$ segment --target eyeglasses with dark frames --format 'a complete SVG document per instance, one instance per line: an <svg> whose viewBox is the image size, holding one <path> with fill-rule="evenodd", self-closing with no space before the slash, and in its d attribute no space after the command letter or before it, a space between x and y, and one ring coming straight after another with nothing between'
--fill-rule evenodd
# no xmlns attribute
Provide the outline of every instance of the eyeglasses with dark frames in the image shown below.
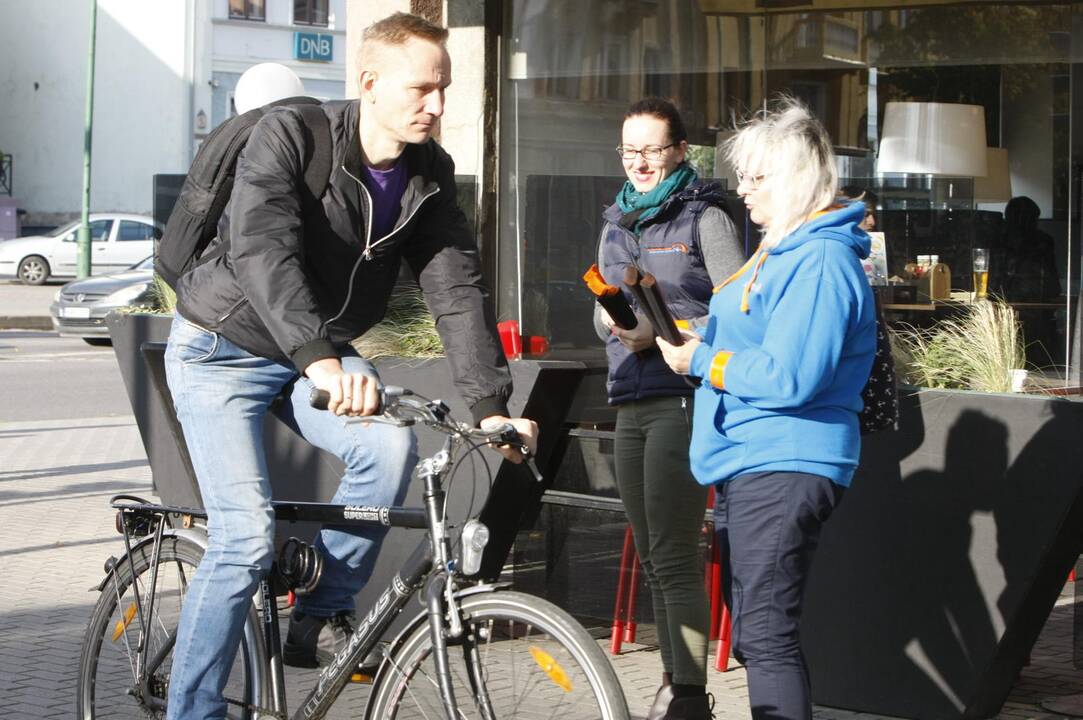
<svg viewBox="0 0 1083 720"><path fill-rule="evenodd" d="M652 161L661 159L666 149L676 146L678 143L671 143L665 146L649 145L641 149L623 145L616 148L618 155L625 160L630 160L641 154L645 160Z"/></svg>

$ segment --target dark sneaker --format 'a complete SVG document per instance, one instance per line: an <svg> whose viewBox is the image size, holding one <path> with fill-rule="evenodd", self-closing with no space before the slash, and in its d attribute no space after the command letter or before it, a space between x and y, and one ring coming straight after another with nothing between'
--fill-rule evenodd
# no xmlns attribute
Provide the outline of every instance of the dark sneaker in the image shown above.
<svg viewBox="0 0 1083 720"><path fill-rule="evenodd" d="M336 654L345 647L356 626L356 616L351 612L343 612L330 617L316 617L294 609L291 613L289 627L283 649L283 663L288 666L306 668L315 668L329 664ZM379 646L362 661L358 670L362 675L374 675L382 659L382 652Z"/></svg>
<svg viewBox="0 0 1083 720"><path fill-rule="evenodd" d="M716 717L713 713L714 705L714 698L712 694L708 693L701 696L674 698L668 707L662 720L712 720Z"/></svg>

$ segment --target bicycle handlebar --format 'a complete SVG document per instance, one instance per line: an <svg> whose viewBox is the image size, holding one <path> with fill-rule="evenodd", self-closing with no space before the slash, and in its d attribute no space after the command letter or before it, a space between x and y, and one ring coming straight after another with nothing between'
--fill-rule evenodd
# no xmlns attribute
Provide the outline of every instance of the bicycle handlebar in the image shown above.
<svg viewBox="0 0 1083 720"><path fill-rule="evenodd" d="M431 401L407 400L415 394L410 390L399 386L387 385L379 388L377 411L373 415L350 419L357 421L380 421L382 417L398 423L411 424L419 420L423 423L446 434L461 434L491 445L500 446L506 445L518 448L523 454L523 458L537 481L542 481L542 477L536 466L526 445L513 425L506 423L494 428L473 428L465 424L456 422L449 417L450 409L440 400ZM327 410L331 393L314 387L309 396L309 404L316 409Z"/></svg>

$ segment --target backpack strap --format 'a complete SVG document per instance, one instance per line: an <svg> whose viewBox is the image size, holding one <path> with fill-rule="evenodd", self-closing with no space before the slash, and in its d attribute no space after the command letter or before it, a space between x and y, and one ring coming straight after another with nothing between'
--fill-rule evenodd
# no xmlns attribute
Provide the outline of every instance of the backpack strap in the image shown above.
<svg viewBox="0 0 1083 720"><path fill-rule="evenodd" d="M311 193L312 199L319 200L324 193L329 182L333 163L333 143L328 119L321 105L317 104L301 104L296 106L304 123L306 152L304 159L304 183Z"/></svg>

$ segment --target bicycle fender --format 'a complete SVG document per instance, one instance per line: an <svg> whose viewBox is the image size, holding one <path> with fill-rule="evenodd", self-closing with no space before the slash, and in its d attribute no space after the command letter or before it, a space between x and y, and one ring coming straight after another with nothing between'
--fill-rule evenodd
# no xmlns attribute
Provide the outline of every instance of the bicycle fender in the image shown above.
<svg viewBox="0 0 1083 720"><path fill-rule="evenodd" d="M208 540L204 532L181 528L172 528L163 532L162 538L174 537L180 539L188 540L202 549L206 551ZM114 577L117 568L126 562L128 558L128 553L118 559L114 566L102 579L97 585L89 588L88 592L102 592L110 580ZM132 546L131 551L133 553L154 542L154 538L153 535L144 538Z"/></svg>

